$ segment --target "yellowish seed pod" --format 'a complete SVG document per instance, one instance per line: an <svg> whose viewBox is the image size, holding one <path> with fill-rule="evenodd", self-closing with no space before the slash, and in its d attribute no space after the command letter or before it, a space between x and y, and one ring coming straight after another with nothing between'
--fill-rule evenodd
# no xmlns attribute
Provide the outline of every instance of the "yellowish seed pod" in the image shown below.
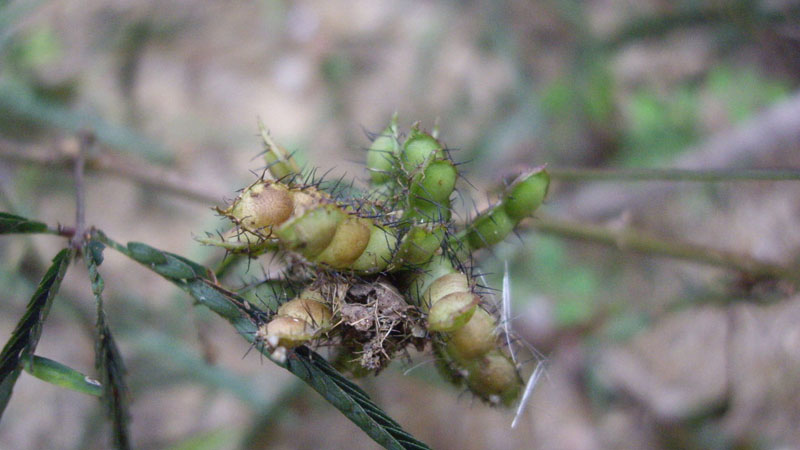
<svg viewBox="0 0 800 450"><path fill-rule="evenodd" d="M449 335L449 339L446 346L447 353L455 360L462 364L486 354L497 346L497 332L495 319L486 311L479 306L475 311L470 320L462 327L454 331Z"/></svg>
<svg viewBox="0 0 800 450"><path fill-rule="evenodd" d="M330 327L332 314L330 308L326 305L318 301L312 299L300 297L289 301L280 306L277 312L278 316L286 316L296 318L302 320L311 324L318 329L323 330Z"/></svg>
<svg viewBox="0 0 800 450"><path fill-rule="evenodd" d="M276 315L266 326L266 338L267 342L277 338L276 346L281 346L287 348L292 348L303 344L314 338L319 329L310 323L298 318L286 316Z"/></svg>
<svg viewBox="0 0 800 450"><path fill-rule="evenodd" d="M362 254L352 263L351 268L356 271L364 273L376 273L385 269L391 261L393 251L397 245L397 237L388 230L372 225L370 228L370 238L368 243Z"/></svg>
<svg viewBox="0 0 800 450"><path fill-rule="evenodd" d="M460 292L454 292L441 298L431 306L428 316L428 329L437 332L448 332L456 330L462 327L469 321L476 309L479 302L478 296L469 291L462 291Z"/></svg>
<svg viewBox="0 0 800 450"><path fill-rule="evenodd" d="M316 301L327 305L328 301L322 293L317 288L310 287L303 290L298 297L302 298Z"/></svg>
<svg viewBox="0 0 800 450"><path fill-rule="evenodd" d="M314 258L315 261L326 264L337 269L347 268L361 256L370 241L370 225L369 221L353 216L348 216L345 220L340 223L336 229L335 233L330 242L320 254Z"/></svg>
<svg viewBox="0 0 800 450"><path fill-rule="evenodd" d="M475 360L466 367L468 373L466 380L471 391L486 401L495 405L502 404L509 406L516 400L522 387L523 383L513 362L505 355L498 350L494 350Z"/></svg>
<svg viewBox="0 0 800 450"><path fill-rule="evenodd" d="M275 233L287 249L296 251L307 258L313 258L321 253L330 243L337 231L338 226L348 216L335 205L322 205L314 209L310 209L298 217L291 219L275 230Z"/></svg>
<svg viewBox="0 0 800 450"><path fill-rule="evenodd" d="M444 275L433 281L422 297L422 305L423 310L430 308L440 299L455 292L469 292L470 289L466 274L458 272Z"/></svg>
<svg viewBox="0 0 800 450"><path fill-rule="evenodd" d="M283 223L291 216L294 210L293 196L285 186L268 182L263 182L254 185L241 194L230 210L231 215L241 221L244 226L253 229L265 228Z"/></svg>

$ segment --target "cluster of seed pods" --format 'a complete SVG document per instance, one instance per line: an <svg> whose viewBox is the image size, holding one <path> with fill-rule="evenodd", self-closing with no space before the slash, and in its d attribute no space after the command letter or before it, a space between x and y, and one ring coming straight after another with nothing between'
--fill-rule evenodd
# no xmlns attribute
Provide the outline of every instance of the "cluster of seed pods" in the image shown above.
<svg viewBox="0 0 800 450"><path fill-rule="evenodd" d="M291 284L306 286L290 300L282 304L259 329L258 339L282 354L301 344L322 342L360 353L377 344L383 357L381 364L364 364L369 370L381 370L397 350L412 344L421 349L432 347L440 368L449 380L466 385L476 396L492 404L513 404L524 386L517 366L511 358L491 305L479 294L466 261L471 261L473 252L504 240L524 218L531 216L545 198L550 180L543 166L526 172L508 186L496 204L463 225L455 222L451 203L459 173L448 151L435 137L415 125L405 137L399 133L395 116L385 130L374 138L367 154L367 167L370 172L370 189L357 195L328 190L302 173L290 154L275 144L262 128L269 179L263 176L244 189L226 209L217 209L235 225L226 233L201 239L205 243L220 246L230 252L256 257L267 252L285 254ZM405 300L404 307L374 306L373 315L391 316L391 320L355 315L348 311L381 303L366 300L350 287L376 285L389 286ZM392 338L394 346L383 345Z"/></svg>

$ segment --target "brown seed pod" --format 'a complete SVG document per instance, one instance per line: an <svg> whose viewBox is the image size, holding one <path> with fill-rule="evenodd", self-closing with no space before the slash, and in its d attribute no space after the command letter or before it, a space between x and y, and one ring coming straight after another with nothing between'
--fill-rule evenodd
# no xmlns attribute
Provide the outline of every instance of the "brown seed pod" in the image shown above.
<svg viewBox="0 0 800 450"><path fill-rule="evenodd" d="M266 228L283 223L291 216L294 210L293 197L288 188L280 184L265 181L253 185L242 193L229 210L229 214L237 219L246 227L253 230Z"/></svg>

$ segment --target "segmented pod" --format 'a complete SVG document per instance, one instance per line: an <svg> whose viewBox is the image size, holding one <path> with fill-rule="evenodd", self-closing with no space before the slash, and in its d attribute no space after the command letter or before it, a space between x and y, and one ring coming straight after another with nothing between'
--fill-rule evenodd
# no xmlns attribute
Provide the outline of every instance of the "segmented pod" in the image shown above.
<svg viewBox="0 0 800 450"><path fill-rule="evenodd" d="M474 293L466 275L455 270L446 258L436 258L411 280L411 292L416 292L416 302L428 313L427 322L429 331L436 332L439 338L434 344L441 362L438 366L444 372L446 377L456 382L464 381L473 393L489 403L510 405L517 397L523 383L515 365L501 347L496 319L480 305L480 296Z"/></svg>
<svg viewBox="0 0 800 450"><path fill-rule="evenodd" d="M419 350L432 341L438 365L448 379L467 386L476 396L493 405L510 405L518 397L523 385L516 365L505 348L508 342L498 328L498 320L476 292L463 261L469 261L472 251L496 244L506 238L525 217L530 217L546 197L550 178L542 166L520 176L502 194L499 201L462 228L453 221L451 201L460 172L437 137L414 126L406 138L402 140L395 114L385 129L372 142L366 156L372 189L362 196L327 193L315 182L306 183L291 155L273 142L260 124L268 170L275 180L259 180L241 192L228 208L217 210L236 226L218 237L210 236L199 241L253 257L269 251L289 252L299 257L290 259L289 282L309 283L309 274L317 288L303 290L300 295L281 305L267 323L260 324L256 338L272 347L278 359L286 356L286 350L326 336L357 357L362 370L379 371L391 360L391 355L413 343ZM350 290L334 299L321 295L336 283L344 283ZM302 276L292 277L293 263L301 267Z"/></svg>
<svg viewBox="0 0 800 450"><path fill-rule="evenodd" d="M405 226L381 226L371 219L359 217L331 200L323 193L311 188L304 189L290 188L277 182L262 180L243 191L229 208L219 211L238 225L220 238L199 238L200 242L223 247L234 253L246 253L252 256L278 248L300 254L309 262L340 270L350 270L365 274L401 270L428 262L440 248L445 236L445 227L437 224Z"/></svg>
<svg viewBox="0 0 800 450"><path fill-rule="evenodd" d="M521 391L524 384L515 365L508 356L499 350L494 350L466 362L463 367L466 372L466 383L470 390L488 403L496 405L501 404L508 406L512 405Z"/></svg>
<svg viewBox="0 0 800 450"><path fill-rule="evenodd" d="M404 144L400 155L401 165L407 177L408 200L404 217L408 220L416 221L444 223L450 220L451 214L450 198L454 190L458 174L457 170L445 151L443 145L434 137L415 126Z"/></svg>
<svg viewBox="0 0 800 450"><path fill-rule="evenodd" d="M460 242L465 242L471 251L497 244L503 240L510 234L523 218L530 217L541 204L546 196L548 190L550 177L544 167L540 167L518 177L506 190L499 203L476 217L456 239Z"/></svg>
<svg viewBox="0 0 800 450"><path fill-rule="evenodd" d="M373 141L368 150L366 161L367 167L370 173L371 180L374 185L380 185L394 180L393 176L396 169L397 156L400 149L397 124L398 120L397 114L394 114L389 124Z"/></svg>

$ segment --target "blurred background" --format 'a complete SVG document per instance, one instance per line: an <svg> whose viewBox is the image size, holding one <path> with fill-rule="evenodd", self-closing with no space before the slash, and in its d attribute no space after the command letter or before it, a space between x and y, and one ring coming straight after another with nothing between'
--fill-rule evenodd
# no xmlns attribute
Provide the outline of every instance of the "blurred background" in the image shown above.
<svg viewBox="0 0 800 450"><path fill-rule="evenodd" d="M192 236L223 227L210 209L253 180L258 161L257 117L301 162L362 181L367 132L379 132L396 110L405 129L417 120L430 130L436 122L471 184L461 184L464 210L485 207L505 176L545 162L552 167L800 168L800 2L791 0L641 0L379 1L23 0L0 2L0 208L54 225L74 223L74 189L67 159L77 150L77 130L91 129L99 140L87 176L87 221L121 242L140 241L213 265L222 253L196 244ZM510 429L513 411L491 409L443 381L430 363L411 370L399 362L379 376L358 381L409 432L434 448L467 449L500 448L602 449L607 448L795 448L800 446L800 300L791 281L757 279L731 270L626 251L624 240L612 247L539 229L533 221L520 236L479 257L492 285L500 287L505 261L509 263L516 333L545 356L548 370L516 429ZM173 286L110 250L101 269L106 281L106 311L128 367L133 398L131 431L136 448L376 448L373 442L330 405L283 370L253 354L242 358L248 346L225 321L198 307ZM541 215L621 233L636 228L669 243L690 242L784 265L797 265L800 253L800 186L798 182L649 183L556 181ZM107 448L109 431L98 400L22 375L0 426L0 448ZM94 305L83 266L72 265L46 326L37 353L92 374ZM7 236L0 239L0 338L8 337L63 238ZM262 275L259 263L244 278ZM415 364L431 358L417 354Z"/></svg>

